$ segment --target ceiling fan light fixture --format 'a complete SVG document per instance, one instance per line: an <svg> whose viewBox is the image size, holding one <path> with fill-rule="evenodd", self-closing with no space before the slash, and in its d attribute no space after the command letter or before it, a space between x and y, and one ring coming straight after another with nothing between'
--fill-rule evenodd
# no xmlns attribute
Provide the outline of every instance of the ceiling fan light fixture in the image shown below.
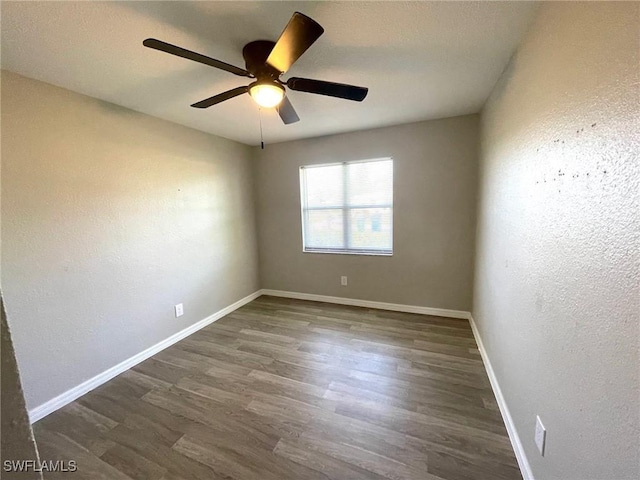
<svg viewBox="0 0 640 480"><path fill-rule="evenodd" d="M276 106L283 100L285 93L284 87L275 82L257 82L249 86L249 92L251 96L258 105L264 108L271 108Z"/></svg>

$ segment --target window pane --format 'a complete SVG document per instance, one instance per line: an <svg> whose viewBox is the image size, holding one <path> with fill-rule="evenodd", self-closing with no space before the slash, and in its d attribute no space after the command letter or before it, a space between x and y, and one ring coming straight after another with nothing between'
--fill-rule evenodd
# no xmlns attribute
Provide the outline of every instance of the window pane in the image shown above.
<svg viewBox="0 0 640 480"><path fill-rule="evenodd" d="M321 167L307 167L303 169L303 174L306 178L306 207L312 207L332 206L334 207L343 205L343 165L332 165Z"/></svg>
<svg viewBox="0 0 640 480"><path fill-rule="evenodd" d="M347 205L352 206L391 205L393 200L393 163L390 159L385 161L365 162L347 164L347 188L348 194Z"/></svg>
<svg viewBox="0 0 640 480"><path fill-rule="evenodd" d="M366 209L353 209L349 210L349 247L353 249L368 250L392 250L392 208L368 208Z"/></svg>
<svg viewBox="0 0 640 480"><path fill-rule="evenodd" d="M321 210L307 210L305 213L305 248L327 248L340 249L344 248L343 221L343 211L340 209L325 209Z"/></svg>

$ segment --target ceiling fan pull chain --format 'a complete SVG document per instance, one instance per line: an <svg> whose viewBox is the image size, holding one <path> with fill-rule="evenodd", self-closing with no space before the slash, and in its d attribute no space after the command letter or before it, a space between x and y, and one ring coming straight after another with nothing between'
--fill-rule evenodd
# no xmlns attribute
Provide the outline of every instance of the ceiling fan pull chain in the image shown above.
<svg viewBox="0 0 640 480"><path fill-rule="evenodd" d="M259 113L260 135L261 141L261 149L264 150L263 131L262 126L262 122L261 109L262 108L258 107Z"/></svg>

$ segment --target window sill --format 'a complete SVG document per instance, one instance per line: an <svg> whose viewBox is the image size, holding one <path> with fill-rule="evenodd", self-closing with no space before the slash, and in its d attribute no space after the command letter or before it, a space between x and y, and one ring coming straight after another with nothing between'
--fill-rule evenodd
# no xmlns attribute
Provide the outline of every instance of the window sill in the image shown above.
<svg viewBox="0 0 640 480"><path fill-rule="evenodd" d="M330 254L345 255L368 256L376 256L389 257L393 256L393 252L367 252L345 251L318 250L304 250L303 248L303 253L310 254Z"/></svg>

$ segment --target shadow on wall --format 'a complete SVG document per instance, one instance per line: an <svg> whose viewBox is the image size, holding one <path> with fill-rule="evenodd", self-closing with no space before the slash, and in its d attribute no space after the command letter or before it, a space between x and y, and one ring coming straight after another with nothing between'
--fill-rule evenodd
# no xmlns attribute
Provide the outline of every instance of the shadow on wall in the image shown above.
<svg viewBox="0 0 640 480"><path fill-rule="evenodd" d="M17 479L42 479L42 474L33 470L25 472L5 471L5 461L32 460L37 462L39 458L31 427L25 405L23 393L9 329L7 323L3 300L0 292L1 324L1 420L1 443L0 447L2 468L2 478L8 480Z"/></svg>

